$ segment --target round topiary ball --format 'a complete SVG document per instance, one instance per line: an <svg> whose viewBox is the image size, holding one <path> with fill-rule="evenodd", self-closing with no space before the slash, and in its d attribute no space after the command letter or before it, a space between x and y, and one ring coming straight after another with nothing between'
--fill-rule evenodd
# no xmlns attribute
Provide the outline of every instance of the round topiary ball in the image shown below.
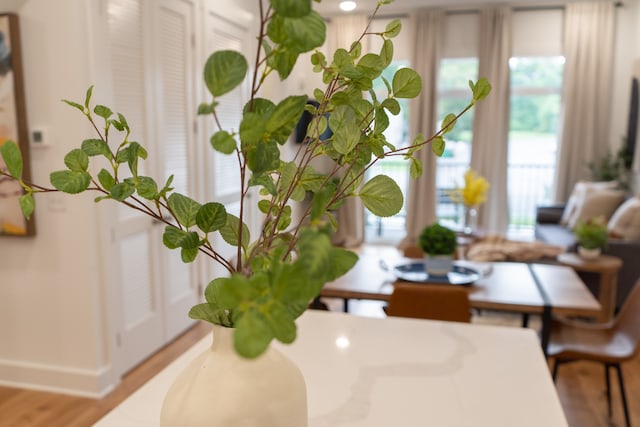
<svg viewBox="0 0 640 427"><path fill-rule="evenodd" d="M454 231L437 223L435 223L424 228L419 237L419 245L424 252L430 255L452 255L455 251L457 247L457 237Z"/></svg>

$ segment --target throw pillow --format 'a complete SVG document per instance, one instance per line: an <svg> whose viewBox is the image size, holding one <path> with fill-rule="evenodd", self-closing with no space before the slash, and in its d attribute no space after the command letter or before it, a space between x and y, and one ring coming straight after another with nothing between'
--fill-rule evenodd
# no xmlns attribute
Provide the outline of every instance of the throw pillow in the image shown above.
<svg viewBox="0 0 640 427"><path fill-rule="evenodd" d="M575 184L571 194L568 199L559 224L566 226L577 223L576 215L577 215L584 196L584 193L590 190L609 189L615 189L618 185L617 181L606 181L596 182L580 181Z"/></svg>
<svg viewBox="0 0 640 427"><path fill-rule="evenodd" d="M578 206L574 215L572 216L567 225L570 229L574 229L578 222L584 221L599 216L603 216L608 220L624 199L625 195L624 191L609 189L598 189L592 188L584 191L581 198L578 203Z"/></svg>
<svg viewBox="0 0 640 427"><path fill-rule="evenodd" d="M631 198L624 202L614 213L608 223L608 230L612 237L619 238L626 240L632 240L636 241L640 240L640 195Z"/></svg>

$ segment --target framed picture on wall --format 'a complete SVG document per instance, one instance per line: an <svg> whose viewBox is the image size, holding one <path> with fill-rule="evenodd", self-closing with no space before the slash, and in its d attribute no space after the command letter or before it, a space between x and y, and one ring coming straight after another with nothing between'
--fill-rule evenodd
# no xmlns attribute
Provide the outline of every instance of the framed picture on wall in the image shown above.
<svg viewBox="0 0 640 427"><path fill-rule="evenodd" d="M24 87L18 18L16 14L0 14L0 146L9 141L15 141L19 146L23 155L24 166L23 179L30 180L29 146L24 91ZM29 236L35 233L33 217L27 221L22 215L19 204L19 197L23 194L23 190L18 183L0 175L0 236ZM6 165L0 159L0 168L6 169Z"/></svg>

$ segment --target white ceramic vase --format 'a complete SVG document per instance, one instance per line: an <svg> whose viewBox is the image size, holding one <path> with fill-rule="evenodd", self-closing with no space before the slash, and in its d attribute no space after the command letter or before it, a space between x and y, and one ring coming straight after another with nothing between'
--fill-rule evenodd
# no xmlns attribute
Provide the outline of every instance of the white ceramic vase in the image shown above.
<svg viewBox="0 0 640 427"><path fill-rule="evenodd" d="M214 325L212 346L193 361L180 374L170 388L163 402L160 427L304 427L308 426L306 387L303 376L298 367L276 349L271 346L264 354L255 359L247 359L238 355L233 348L233 329Z"/></svg>
<svg viewBox="0 0 640 427"><path fill-rule="evenodd" d="M436 256L427 255L424 260L426 272L431 276L446 276L453 268L453 255L434 255Z"/></svg>
<svg viewBox="0 0 640 427"><path fill-rule="evenodd" d="M598 258L601 254L601 248L598 248L588 249L581 246L578 246L578 254L581 258L586 259L594 259Z"/></svg>

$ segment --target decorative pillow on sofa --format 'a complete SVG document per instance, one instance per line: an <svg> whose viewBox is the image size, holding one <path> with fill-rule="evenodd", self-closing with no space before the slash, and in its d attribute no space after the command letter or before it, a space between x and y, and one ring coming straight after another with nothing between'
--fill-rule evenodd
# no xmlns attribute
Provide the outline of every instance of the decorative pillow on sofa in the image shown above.
<svg viewBox="0 0 640 427"><path fill-rule="evenodd" d="M612 237L620 238L624 240L629 240L640 241L640 195L638 195L629 199L618 207L610 219L608 225L608 230Z"/></svg>
<svg viewBox="0 0 640 427"><path fill-rule="evenodd" d="M623 201L625 197L625 192L620 190L588 188L583 192L582 197L578 200L578 204L576 211L567 224L568 227L573 230L579 222L584 221L597 216L603 216L608 220Z"/></svg>
<svg viewBox="0 0 640 427"><path fill-rule="evenodd" d="M596 182L580 181L575 184L571 194L565 206L560 222L560 224L569 226L573 228L577 222L577 216L579 213L580 206L586 192L593 190L598 190L615 189L618 185L617 181L604 181ZM572 226L569 224L575 224Z"/></svg>

